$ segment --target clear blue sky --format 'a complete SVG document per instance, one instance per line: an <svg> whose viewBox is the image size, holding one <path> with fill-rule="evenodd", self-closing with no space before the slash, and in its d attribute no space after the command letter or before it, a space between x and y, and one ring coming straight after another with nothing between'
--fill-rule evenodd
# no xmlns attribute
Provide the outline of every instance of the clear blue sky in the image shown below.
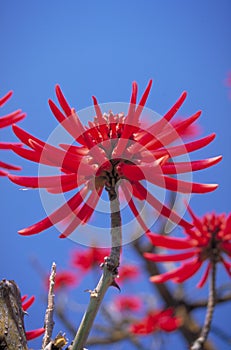
<svg viewBox="0 0 231 350"><path fill-rule="evenodd" d="M91 96L95 94L100 102L120 101L127 102L130 95L132 81L137 80L141 91L150 77L154 79L154 85L147 106L160 113L164 113L184 90L188 90L188 97L181 114L187 116L199 109L203 111L201 123L204 135L216 131L217 139L199 154L201 158L223 154L224 158L220 164L199 174L197 179L206 182L219 182L220 188L212 194L192 197L191 205L201 215L207 211L230 212L230 151L231 145L230 126L231 101L228 97L228 90L224 83L227 73L231 68L231 23L230 19L231 5L229 0L208 0L122 1L78 1L42 0L38 1L20 0L1 0L0 7L1 56L0 61L0 96L12 88L15 94L4 111L22 108L27 114L27 118L19 125L39 137L46 139L57 124L48 107L47 98L54 98L54 87L56 83L60 84L72 105L78 110L91 105ZM61 267L66 267L69 251L74 246L72 241L58 239L58 233L55 228L34 237L22 237L17 234L17 230L27 226L43 217L44 213L37 191L21 191L4 177L0 182L1 190L1 268L1 278L15 279L21 288L23 293L40 295L41 282L30 260L34 256L38 258L45 270L49 270L53 259ZM1 158L24 166L23 174L36 174L36 166L20 159L14 155L1 151ZM31 329L41 325L44 310L34 305L27 323ZM11 130L0 131L0 137L9 140L15 140ZM217 321L226 314L224 310L217 312ZM221 343L222 349L226 350L225 345ZM38 347L39 341L33 346Z"/></svg>

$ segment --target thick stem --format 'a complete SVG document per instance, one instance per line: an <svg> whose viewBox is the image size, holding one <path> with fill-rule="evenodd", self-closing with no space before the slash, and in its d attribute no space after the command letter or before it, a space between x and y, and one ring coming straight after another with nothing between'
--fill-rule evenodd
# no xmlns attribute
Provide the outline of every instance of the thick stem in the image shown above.
<svg viewBox="0 0 231 350"><path fill-rule="evenodd" d="M117 269L119 265L121 247L122 243L122 235L121 224L120 207L118 198L114 188L111 188L109 192L110 205L111 209L111 242L112 246L110 256L105 258L105 262L103 265L103 272L101 277L96 287L93 291L90 291L90 301L87 309L84 315L80 325L73 342L71 350L83 350L84 347L87 341L88 336L93 325L94 320L96 316L105 294L110 286L113 284L114 280L118 273Z"/></svg>
<svg viewBox="0 0 231 350"><path fill-rule="evenodd" d="M205 321L202 329L201 334L199 337L194 343L191 348L191 350L202 350L205 342L208 336L211 326L212 319L216 300L216 285L215 287L216 281L216 261L211 261L212 266L212 270L210 282L209 295L207 310Z"/></svg>

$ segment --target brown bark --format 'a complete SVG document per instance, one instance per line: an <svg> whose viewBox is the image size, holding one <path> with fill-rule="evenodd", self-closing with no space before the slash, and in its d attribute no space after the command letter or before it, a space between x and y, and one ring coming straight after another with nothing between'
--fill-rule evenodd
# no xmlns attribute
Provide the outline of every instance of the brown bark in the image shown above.
<svg viewBox="0 0 231 350"><path fill-rule="evenodd" d="M24 322L24 312L22 308L21 298L20 291L18 287L14 281L5 279L0 282L0 350L28 350L26 337L25 333Z"/></svg>

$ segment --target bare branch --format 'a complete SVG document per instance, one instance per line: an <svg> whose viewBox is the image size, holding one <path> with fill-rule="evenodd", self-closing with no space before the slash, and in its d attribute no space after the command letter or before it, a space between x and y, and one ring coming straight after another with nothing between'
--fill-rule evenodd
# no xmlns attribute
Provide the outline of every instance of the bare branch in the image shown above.
<svg viewBox="0 0 231 350"><path fill-rule="evenodd" d="M54 324L53 316L54 312L54 289L55 283L56 269L56 265L53 261L51 272L49 280L48 303L48 304L45 316L44 325L45 331L42 344L42 349L44 350L46 347L51 341L51 340Z"/></svg>

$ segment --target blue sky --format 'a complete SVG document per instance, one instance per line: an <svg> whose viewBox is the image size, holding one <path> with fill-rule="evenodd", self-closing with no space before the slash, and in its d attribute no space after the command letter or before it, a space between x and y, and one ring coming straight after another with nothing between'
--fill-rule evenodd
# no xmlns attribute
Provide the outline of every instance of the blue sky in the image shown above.
<svg viewBox="0 0 231 350"><path fill-rule="evenodd" d="M231 5L229 0L210 0L120 1L57 1L1 0L0 8L1 57L0 62L0 95L5 94L9 89L14 89L14 96L3 111L21 108L27 113L27 118L19 125L33 134L45 140L57 124L48 107L47 100L54 97L54 85L59 83L68 99L77 110L91 106L91 95L96 95L100 102L128 102L132 81L137 80L141 92L151 77L154 82L147 106L162 115L175 101L183 90L188 91L188 97L181 111L182 115L187 116L199 109L203 111L200 121L204 136L214 131L218 135L213 143L198 153L201 158L222 154L224 158L220 164L197 175L196 179L205 182L219 182L219 189L211 194L192 197L191 205L200 216L208 211L230 212L230 126L231 101L228 97L228 90L224 83L227 73L231 68L231 50L230 46L231 28L230 16ZM44 269L48 271L53 260L62 267L66 267L69 251L74 246L72 241L58 239L58 233L55 228L34 237L22 237L17 234L17 230L30 225L44 216L44 211L37 191L21 191L4 177L1 181L1 242L3 249L1 256L1 275L7 279L16 279L24 294L40 294L41 282L31 262L31 258L36 257L41 263ZM24 166L23 174L36 174L36 166L20 159L15 155L2 151L1 158ZM35 305L28 323L31 328L40 326L43 310ZM11 128L0 132L1 140L15 140ZM223 318L226 312L222 310L218 315Z"/></svg>

